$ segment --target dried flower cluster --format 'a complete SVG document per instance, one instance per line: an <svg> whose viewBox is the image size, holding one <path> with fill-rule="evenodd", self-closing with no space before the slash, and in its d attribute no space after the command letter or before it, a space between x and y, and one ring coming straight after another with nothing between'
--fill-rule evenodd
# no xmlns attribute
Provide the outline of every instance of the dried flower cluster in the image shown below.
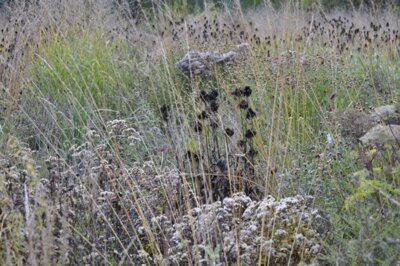
<svg viewBox="0 0 400 266"><path fill-rule="evenodd" d="M4 234L5 245L10 245L9 255L22 257L25 262L33 260L16 249L10 241L19 237L26 250L43 250L35 259L53 264L70 262L74 264L85 263L100 263L106 257L113 257L135 264L135 256L139 256L136 247L144 244L138 232L139 228L156 215L163 213L175 213L177 206L183 206L182 183L178 172L165 166L161 169L151 161L143 162L121 162L121 158L127 158L131 145L138 145L141 135L124 120L114 120L107 123L109 138L101 137L99 132L92 129L87 131L87 141L81 145L72 147L67 154L67 160L56 155L50 156L45 162L45 168L41 167L35 159L34 152L23 143L12 137L7 143L9 153L0 155L0 191L4 196L0 203L0 220L5 221L0 227ZM2 245L0 255L6 251ZM19 213L10 211L19 209ZM17 230L17 223L22 231ZM110 142L114 150L110 149ZM51 257L44 258L46 254ZM118 152L114 151L119 146Z"/></svg>
<svg viewBox="0 0 400 266"><path fill-rule="evenodd" d="M169 265L190 265L196 262L203 263L213 262L217 265L233 264L238 263L242 265L254 265L258 263L276 265L297 265L301 263L309 264L315 262L322 253L321 241L329 230L329 224L317 210L311 207L312 197L306 198L298 196L277 200L269 196L260 201L253 201L243 193L237 193L223 200L210 204L206 204L190 210L180 221L175 223L165 216L155 217L152 221L152 230L157 233L157 238L168 240L163 247L163 253L165 257L165 262Z"/></svg>

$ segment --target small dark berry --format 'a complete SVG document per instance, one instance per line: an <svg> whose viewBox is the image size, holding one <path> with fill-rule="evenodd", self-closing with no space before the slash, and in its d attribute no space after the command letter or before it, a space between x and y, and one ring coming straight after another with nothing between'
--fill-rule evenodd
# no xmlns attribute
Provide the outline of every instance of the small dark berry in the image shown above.
<svg viewBox="0 0 400 266"><path fill-rule="evenodd" d="M277 173L278 169L276 167L272 169L270 169L270 173L273 175Z"/></svg>
<svg viewBox="0 0 400 266"><path fill-rule="evenodd" d="M247 130L245 133L245 137L249 139L253 138L256 134L257 133L253 130Z"/></svg>
<svg viewBox="0 0 400 266"><path fill-rule="evenodd" d="M201 123L199 121L194 127L195 132L197 132L201 133L203 128Z"/></svg>
<svg viewBox="0 0 400 266"><path fill-rule="evenodd" d="M247 97L249 97L252 93L252 88L251 90L250 86L245 86L242 90L242 94Z"/></svg>
<svg viewBox="0 0 400 266"><path fill-rule="evenodd" d="M226 128L225 130L226 134L230 137L234 135L234 130L230 129L231 128Z"/></svg>
<svg viewBox="0 0 400 266"><path fill-rule="evenodd" d="M201 120L207 119L208 117L208 115L206 111L204 109L201 113L201 114L198 115L198 119Z"/></svg>
<svg viewBox="0 0 400 266"><path fill-rule="evenodd" d="M227 165L225 160L223 159L219 159L215 165L218 167L221 172L225 173L227 170Z"/></svg>
<svg viewBox="0 0 400 266"><path fill-rule="evenodd" d="M211 92L209 94L210 99L213 101L217 100L217 99L219 95L218 91L214 89L215 90L211 90Z"/></svg>
<svg viewBox="0 0 400 266"><path fill-rule="evenodd" d="M164 104L160 109L160 110L163 120L167 122L168 121L169 111L170 110L169 106L168 106Z"/></svg>
<svg viewBox="0 0 400 266"><path fill-rule="evenodd" d="M214 121L211 121L210 124L211 128L216 129L219 127L218 123Z"/></svg>
<svg viewBox="0 0 400 266"><path fill-rule="evenodd" d="M219 105L216 101L211 101L210 106L210 108L212 112L216 112L218 111Z"/></svg>
<svg viewBox="0 0 400 266"><path fill-rule="evenodd" d="M242 100L239 104L239 108L241 109L245 109L244 110L248 108L248 102L246 100Z"/></svg>
<svg viewBox="0 0 400 266"><path fill-rule="evenodd" d="M205 101L203 102L208 102L210 100L209 97L208 93L206 91L202 90L200 92L200 96L201 100Z"/></svg>
<svg viewBox="0 0 400 266"><path fill-rule="evenodd" d="M249 108L247 113L246 116L247 119L251 119L255 117L256 116L256 112L251 108Z"/></svg>
<svg viewBox="0 0 400 266"><path fill-rule="evenodd" d="M257 151L255 149L251 148L250 149L247 153L247 155L249 158L253 158L256 154L257 156Z"/></svg>
<svg viewBox="0 0 400 266"><path fill-rule="evenodd" d="M199 161L199 157L197 153L191 152L189 149L187 152L187 156L189 160L193 160L197 162Z"/></svg>

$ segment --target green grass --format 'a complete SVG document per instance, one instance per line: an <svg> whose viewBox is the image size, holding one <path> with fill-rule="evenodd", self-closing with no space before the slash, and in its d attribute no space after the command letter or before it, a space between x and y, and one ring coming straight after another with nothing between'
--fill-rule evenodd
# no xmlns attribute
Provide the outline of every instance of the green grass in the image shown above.
<svg viewBox="0 0 400 266"><path fill-rule="evenodd" d="M86 26L75 22L64 28L53 26L43 30L36 47L32 45L21 85L26 91L11 103L16 111L3 114L0 141L0 193L5 196L0 200L0 237L6 245L0 245L0 258L12 264L21 264L23 259L33 258L40 263L73 263L80 260L95 264L101 261L114 266L123 256L126 263L133 263L134 258L123 254L143 250L159 265L168 248L165 237L150 229L156 215L164 215L177 222L195 202L200 204L214 196L210 182L217 170L217 161L222 158L233 164L236 160L245 166L227 172L232 191L240 191L249 184L258 186L260 198L270 194L278 199L298 194L314 196L314 207L321 209L330 225L328 237L322 241L321 263L353 265L388 265L398 263L398 258L400 182L399 178L398 147L367 147L349 142L341 133L342 127L332 116L334 110L359 109L368 111L377 106L399 102L400 93L400 65L393 45L358 53L356 47L349 44L349 51L333 51L319 39L309 43L293 41L298 32L290 28L278 33L277 41L257 43L249 41L251 50L233 64L213 68L209 78L185 78L174 65L189 49L228 51L238 42L230 38L202 43L181 32L177 42L170 37L169 19L161 18L153 31L148 23L134 25L119 19L114 21L117 29L105 30L109 25ZM210 107L198 97L202 91L218 90L218 111L208 113L216 122L218 128L212 128L210 120L198 118L200 113ZM250 85L253 94L245 99L258 115L253 119L246 119L246 110L238 108L240 100L232 95L233 90ZM235 158L242 151L237 143L241 140L257 152L249 165ZM278 14L282 20L301 21L303 13L286 11ZM218 247L210 245L204 248L209 260L219 261ZM294 49L300 57L290 62L283 62L283 52ZM236 13L219 14L222 23L231 23ZM267 9L248 19L261 24ZM245 22L240 26L251 36L254 27ZM250 129L257 133L253 138L245 138L245 132ZM163 120L163 104L168 108L168 121ZM226 137L225 128L234 129L234 137ZM31 191L31 203L27 203L25 191ZM166 33L162 37L155 29L164 27ZM258 34L269 35L269 31L260 27ZM25 211L30 208L32 212L32 223ZM97 259L87 258L94 252L98 253ZM25 240L22 230L30 231ZM188 151L199 156L189 158ZM201 132L194 126L202 124ZM202 19L203 15L187 21ZM144 262L152 264L148 257Z"/></svg>
<svg viewBox="0 0 400 266"><path fill-rule="evenodd" d="M136 86L135 66L132 60L126 42L117 40L111 42L101 31L91 32L72 27L65 33L50 32L48 40L39 47L31 67L30 97L29 101L36 101L36 110L37 114L31 113L34 119L42 114L49 124L44 125L55 129L49 135L61 138L60 145L72 145L75 141L79 143L83 136L83 129L91 124L95 127L99 127L104 124L104 119L109 119L120 116L128 116L138 108L140 104L136 99L143 89Z"/></svg>

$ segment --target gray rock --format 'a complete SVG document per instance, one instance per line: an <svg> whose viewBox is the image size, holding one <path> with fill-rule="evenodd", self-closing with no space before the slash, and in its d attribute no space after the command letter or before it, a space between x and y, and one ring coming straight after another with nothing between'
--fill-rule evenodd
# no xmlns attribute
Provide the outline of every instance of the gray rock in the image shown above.
<svg viewBox="0 0 400 266"><path fill-rule="evenodd" d="M382 106L375 108L373 112L372 111L371 116L375 121L379 122L383 122L386 124L393 124L400 125L400 104L397 104L393 105L388 105Z"/></svg>
<svg viewBox="0 0 400 266"><path fill-rule="evenodd" d="M369 130L365 135L360 138L360 141L364 144L376 144L381 145L385 144L392 145L400 145L400 125L376 125L376 126Z"/></svg>
<svg viewBox="0 0 400 266"><path fill-rule="evenodd" d="M208 52L190 51L180 60L176 64L177 68L180 69L185 76L190 77L193 75L196 75L204 77L210 75L212 67L216 64L222 64L227 63L233 61L236 57L237 53L233 51L230 51L226 53L210 52L209 50ZM235 48L241 50L248 46L244 45L238 45L240 46Z"/></svg>

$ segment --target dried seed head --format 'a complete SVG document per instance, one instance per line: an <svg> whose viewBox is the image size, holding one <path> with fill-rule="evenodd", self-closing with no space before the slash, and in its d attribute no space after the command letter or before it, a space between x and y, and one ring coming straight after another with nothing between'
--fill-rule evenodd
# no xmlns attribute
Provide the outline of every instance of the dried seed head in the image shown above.
<svg viewBox="0 0 400 266"><path fill-rule="evenodd" d="M242 100L239 104L239 108L244 110L248 108L248 102L246 100Z"/></svg>
<svg viewBox="0 0 400 266"><path fill-rule="evenodd" d="M230 129L231 128L226 128L225 130L226 134L230 137L234 135L234 130Z"/></svg>
<svg viewBox="0 0 400 266"><path fill-rule="evenodd" d="M219 159L216 164L215 164L222 173L226 173L227 169L227 164L225 160L223 159Z"/></svg>
<svg viewBox="0 0 400 266"><path fill-rule="evenodd" d="M203 128L202 124L199 122L195 124L194 129L195 132L201 133Z"/></svg>
<svg viewBox="0 0 400 266"><path fill-rule="evenodd" d="M168 120L169 114L169 110L170 110L169 106L168 106L164 104L164 105L161 106L160 110L162 117L163 120L167 122Z"/></svg>
<svg viewBox="0 0 400 266"><path fill-rule="evenodd" d="M246 155L248 156L246 157L252 158L256 155L257 155L258 152L253 148L249 148L251 149L248 151Z"/></svg>
<svg viewBox="0 0 400 266"><path fill-rule="evenodd" d="M217 112L219 107L219 105L216 101L212 101L211 103L210 101L210 110L213 112Z"/></svg>
<svg viewBox="0 0 400 266"><path fill-rule="evenodd" d="M246 117L247 119L251 119L255 117L256 116L256 112L251 108L249 108L247 112Z"/></svg>
<svg viewBox="0 0 400 266"><path fill-rule="evenodd" d="M200 99L205 102L208 102L209 100L209 96L207 92L203 90L201 90L200 93Z"/></svg>
<svg viewBox="0 0 400 266"><path fill-rule="evenodd" d="M201 114L198 115L198 119L201 120L207 119L208 117L208 115L206 111L204 109L201 113Z"/></svg>
<svg viewBox="0 0 400 266"><path fill-rule="evenodd" d="M219 95L218 91L214 89L209 93L210 100L211 99L213 101L217 100L217 99Z"/></svg>
<svg viewBox="0 0 400 266"><path fill-rule="evenodd" d="M189 150L187 150L187 154L186 154L189 160L193 160L197 162L199 161L199 155L197 153L193 152L192 152Z"/></svg>
<svg viewBox="0 0 400 266"><path fill-rule="evenodd" d="M214 121L211 121L210 124L211 128L216 129L219 127L218 123Z"/></svg>
<svg viewBox="0 0 400 266"><path fill-rule="evenodd" d="M249 97L252 93L252 88L251 90L250 86L245 86L242 90L242 94L247 97Z"/></svg>
<svg viewBox="0 0 400 266"><path fill-rule="evenodd" d="M253 130L250 130L250 129L245 132L245 137L249 139L253 138L256 134L257 133Z"/></svg>
<svg viewBox="0 0 400 266"><path fill-rule="evenodd" d="M210 93L208 93L204 90L201 90L200 94L200 98L205 102L209 102L216 101L219 95L218 91L214 89L213 91L212 89Z"/></svg>

